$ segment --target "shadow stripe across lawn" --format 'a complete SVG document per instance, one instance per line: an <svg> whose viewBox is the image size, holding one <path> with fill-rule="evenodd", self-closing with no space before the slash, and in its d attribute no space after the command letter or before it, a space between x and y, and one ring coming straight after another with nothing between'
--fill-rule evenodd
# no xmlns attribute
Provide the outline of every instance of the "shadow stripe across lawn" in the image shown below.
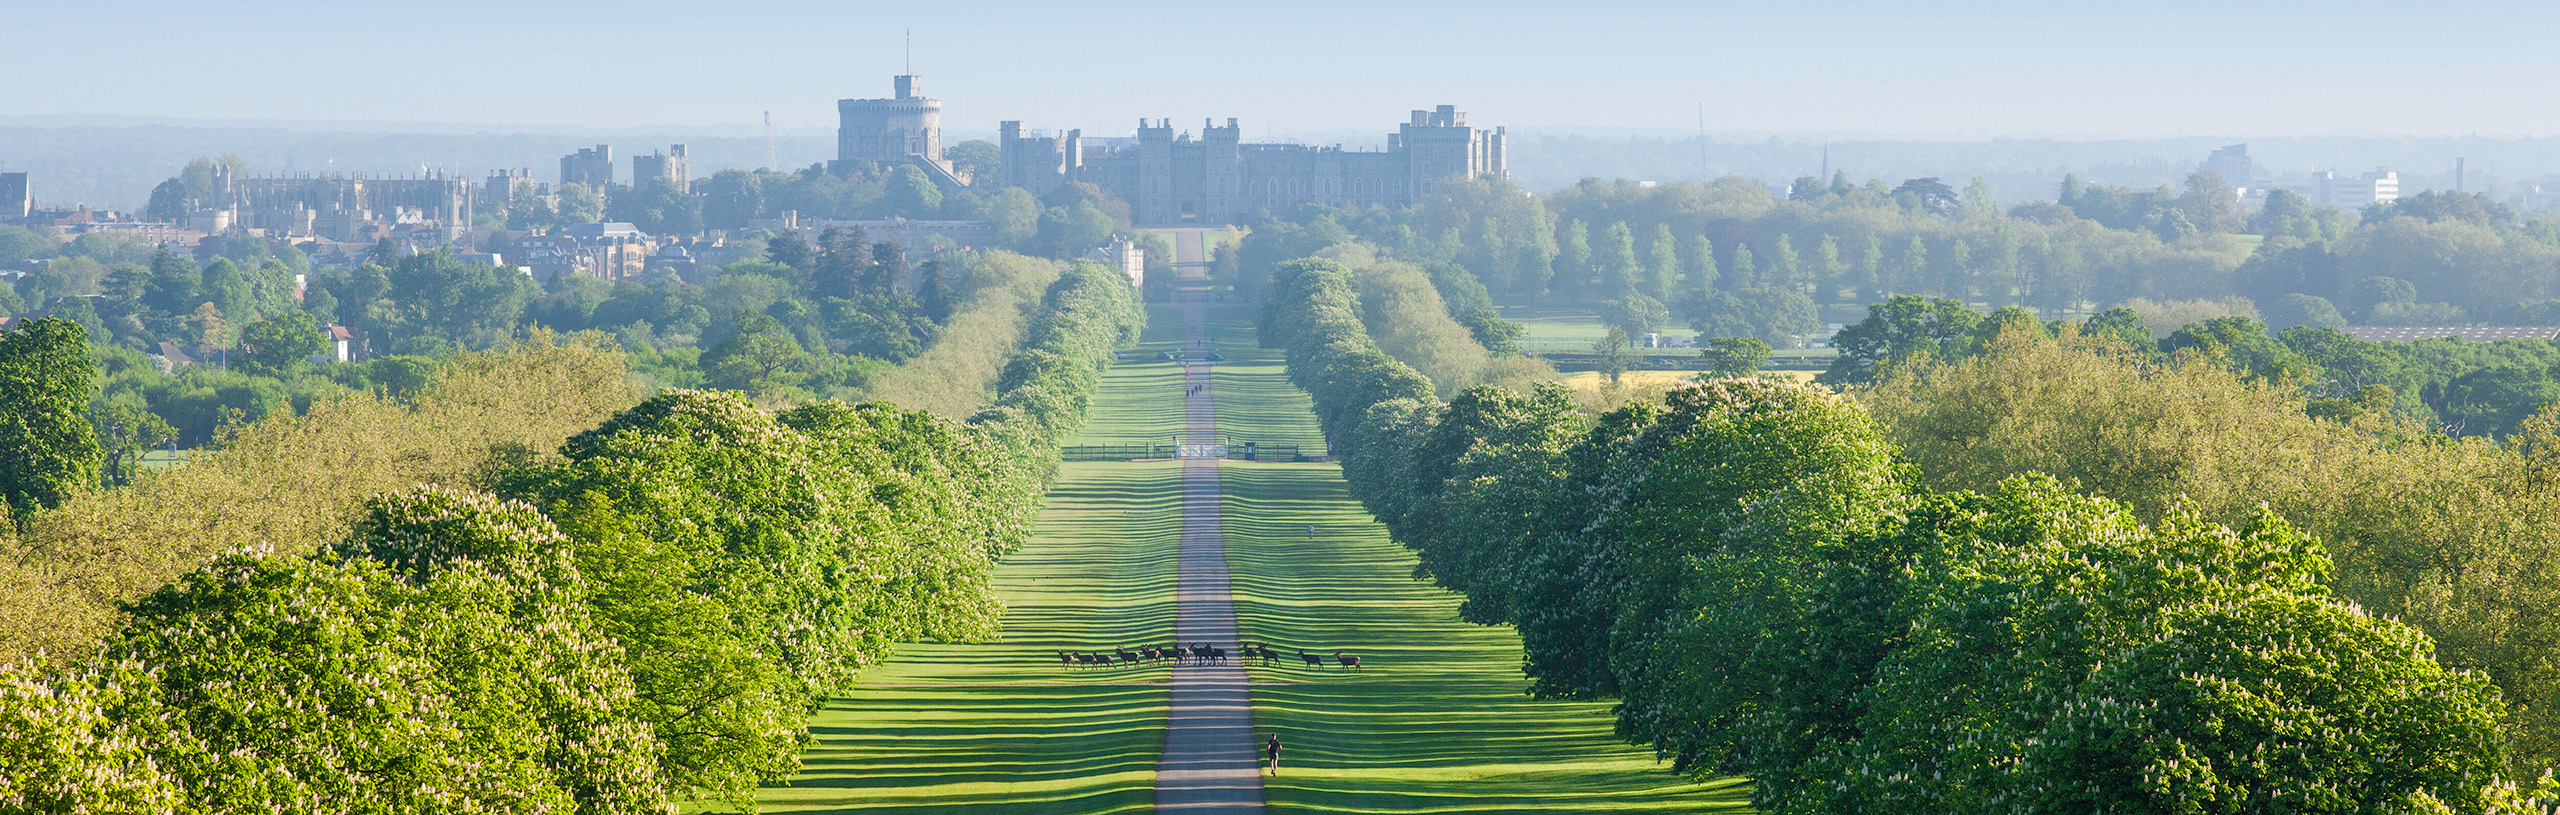
<svg viewBox="0 0 2560 815"><path fill-rule="evenodd" d="M1606 702L1541 701L1524 695L1519 639L1509 627L1473 626L1457 618L1458 596L1411 578L1416 562L1351 498L1336 464L1228 463L1224 466L1226 539L1240 625L1246 641L1271 644L1284 652L1280 666L1251 666L1257 732L1283 736L1283 773L1266 781L1266 800L1274 813L1746 812L1749 786L1741 778L1692 783L1655 761L1649 751L1616 739ZM1268 432L1316 434L1307 402L1276 367L1235 366L1236 376L1261 380L1221 384L1221 415L1252 415ZM1330 656L1337 647L1363 657L1361 672L1345 672ZM1324 668L1309 669L1295 655L1299 648L1324 657ZM1257 409L1247 399L1269 399L1287 410Z"/></svg>
<svg viewBox="0 0 2560 815"><path fill-rule="evenodd" d="M864 673L859 688L826 704L814 717L801 772L787 783L766 788L760 797L763 808L773 812L1083 814L1151 812L1155 764L1163 743L1168 696L1166 667L1065 669L1054 656L1057 650L1104 651L1172 640L1174 551L1181 530L1179 462L1063 464L1031 541L997 568L993 586L1008 607L1000 642L904 645L892 659ZM1131 360L1106 371L1085 434L1161 433L1180 424L1178 365ZM1148 334L1157 345L1169 342L1157 325Z"/></svg>

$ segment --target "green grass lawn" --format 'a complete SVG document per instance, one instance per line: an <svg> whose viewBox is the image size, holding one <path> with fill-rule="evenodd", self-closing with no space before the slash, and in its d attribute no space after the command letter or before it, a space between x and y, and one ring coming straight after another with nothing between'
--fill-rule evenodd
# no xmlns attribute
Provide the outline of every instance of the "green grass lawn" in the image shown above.
<svg viewBox="0 0 2560 815"><path fill-rule="evenodd" d="M1090 409L1087 423L1067 445L1125 444L1147 442L1168 442L1182 427L1182 405L1179 393L1184 384L1181 363L1154 360L1156 352L1181 349L1185 336L1179 310L1170 306L1148 305L1149 322L1135 345L1121 350L1127 358L1117 362L1103 374L1104 381Z"/></svg>
<svg viewBox="0 0 2560 815"><path fill-rule="evenodd" d="M1283 351L1259 347L1248 307L1228 306L1210 311L1207 334L1214 347L1228 359L1215 366L1211 384L1218 397L1217 426L1222 437L1271 445L1297 445L1303 455L1316 456L1326 453L1322 434L1313 422L1311 400L1286 379Z"/></svg>
<svg viewBox="0 0 2560 815"><path fill-rule="evenodd" d="M1336 465L1230 463L1225 466L1227 533L1240 621L1248 639L1324 653L1346 647L1369 661L1364 673L1254 667L1256 728L1284 736L1288 769L1266 791L1274 812L1485 813L1573 811L1680 812L1740 810L1748 788L1736 780L1691 784L1611 736L1605 704L1541 702L1521 695L1517 639L1508 629L1471 626L1455 619L1456 596L1408 579L1414 562L1348 496ZM1008 606L1002 642L908 645L815 715L801 774L761 795L768 811L896 813L1133 813L1153 810L1154 767L1166 735L1166 668L1063 671L1053 655L1059 649L1103 650L1171 639L1180 463L1166 462L1064 464L1032 541L997 569L995 587ZM1240 310L1227 309L1210 332L1231 361L1218 369L1222 431L1259 438L1317 439L1305 395L1288 386L1272 352L1254 348ZM1179 366L1132 360L1109 370L1085 437L1172 432L1179 424ZM1178 316L1156 308L1147 343L1180 342Z"/></svg>
<svg viewBox="0 0 2560 815"><path fill-rule="evenodd" d="M1116 813L1152 810L1155 760L1164 741L1167 668L1063 670L1053 653L1060 649L1097 650L1171 641L1174 548L1180 531L1178 462L1064 464L1034 539L999 568L994 585L1008 606L1002 642L907 645L896 657L864 674L856 691L828 703L811 721L815 743L803 754L804 770L787 784L769 787L760 796L767 811L915 813ZM1112 400L1127 396L1123 383L1104 392Z"/></svg>
<svg viewBox="0 0 2560 815"><path fill-rule="evenodd" d="M1595 344L1605 336L1607 329L1595 311L1569 311L1548 307L1509 306L1501 309L1506 319L1522 323L1528 330L1520 342L1522 350L1531 353L1589 353ZM1677 323L1663 327L1657 332L1664 337L1694 337L1696 332L1685 325ZM1667 349L1692 354L1696 352L1683 349Z"/></svg>
<svg viewBox="0 0 2560 815"><path fill-rule="evenodd" d="M1594 310L1557 306L1515 306L1500 307L1505 317L1525 325L1529 331L1520 342L1522 350L1534 354L1588 354L1608 330ZM1791 363L1797 367L1825 364L1838 353L1830 348L1787 349L1773 350L1772 361ZM1693 348L1665 348L1636 349L1637 356L1649 358L1657 357L1685 361L1694 359L1699 352ZM1666 341L1674 337L1696 339L1697 331L1676 320L1657 331Z"/></svg>
<svg viewBox="0 0 2560 815"><path fill-rule="evenodd" d="M1245 639L1273 644L1288 658L1277 668L1255 667L1252 693L1257 731L1282 735L1284 773L1266 781L1266 797L1273 812L1377 813L1652 812L1745 811L1749 787L1737 778L1692 784L1655 761L1649 752L1614 738L1607 703L1539 701L1526 696L1518 668L1519 640L1508 628L1473 626L1457 619L1458 596L1410 578L1415 561L1351 499L1335 464L1230 464L1225 467L1227 541ZM1364 659L1361 673L1345 673L1329 656L1338 647ZM1323 669L1307 669L1293 654L1298 648L1327 657ZM1310 522L1319 528L1313 541L1304 532Z"/></svg>
<svg viewBox="0 0 2560 815"><path fill-rule="evenodd" d="M1416 562L1350 496L1336 464L1225 464L1225 530L1240 625L1246 641L1272 644L1287 656L1281 666L1251 668L1257 730L1282 735L1284 773L1266 782L1266 797L1274 812L1433 813L1742 811L1748 804L1748 785L1738 778L1691 784L1641 749L1614 738L1607 703L1539 701L1523 695L1519 639L1509 628L1475 626L1457 619L1458 596L1410 578ZM1237 384L1221 384L1220 415L1250 416L1270 432L1317 434L1305 395L1288 386L1277 367L1235 366ZM1337 668L1330 655L1337 648L1361 656L1365 665L1356 675ZM1294 655L1299 648L1326 657L1324 669L1308 669Z"/></svg>
<svg viewBox="0 0 2560 815"><path fill-rule="evenodd" d="M804 770L789 783L764 790L763 808L783 812L972 813L1112 813L1151 810L1154 767L1165 734L1167 668L1063 670L1053 653L1059 649L1097 650L1171 641L1174 548L1180 531L1178 462L1065 464L1034 539L998 569L995 588L1008 605L1002 642L905 645L895 658L865 673L856 691L828 703L811 722L815 743L804 754Z"/></svg>
<svg viewBox="0 0 2560 815"><path fill-rule="evenodd" d="M1090 407L1088 421L1069 445L1125 444L1147 442L1167 442L1181 430L1183 416L1181 394L1185 382L1179 363L1148 360L1119 361L1103 373L1103 384Z"/></svg>

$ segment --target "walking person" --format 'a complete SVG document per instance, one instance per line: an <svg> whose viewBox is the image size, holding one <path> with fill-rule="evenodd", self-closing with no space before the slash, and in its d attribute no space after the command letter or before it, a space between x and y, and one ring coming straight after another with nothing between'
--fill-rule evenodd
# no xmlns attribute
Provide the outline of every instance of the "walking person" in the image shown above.
<svg viewBox="0 0 2560 815"><path fill-rule="evenodd" d="M1282 743L1280 737L1275 733L1269 737L1264 747L1268 760L1268 773L1276 777L1278 769Z"/></svg>
<svg viewBox="0 0 2560 815"><path fill-rule="evenodd" d="M1312 540L1315 538L1316 528L1314 524L1308 524L1306 528L1306 532L1308 540Z"/></svg>

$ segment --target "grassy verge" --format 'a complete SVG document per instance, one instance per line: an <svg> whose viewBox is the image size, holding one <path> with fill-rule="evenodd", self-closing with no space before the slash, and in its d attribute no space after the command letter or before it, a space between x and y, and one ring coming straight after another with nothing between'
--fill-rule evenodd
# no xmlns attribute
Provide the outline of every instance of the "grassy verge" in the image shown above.
<svg viewBox="0 0 2560 815"><path fill-rule="evenodd" d="M1208 337L1228 360L1216 364L1211 383L1217 398L1217 425L1221 437L1272 445L1298 445L1305 456L1323 455L1326 446L1311 417L1312 406L1308 396L1287 381L1282 351L1257 347L1247 307L1232 306L1209 311Z"/></svg>
<svg viewBox="0 0 2560 815"><path fill-rule="evenodd" d="M1183 370L1180 363L1154 360L1154 353L1180 349L1185 333L1178 309L1152 304L1148 307L1149 321L1136 346L1122 351L1126 358L1105 372L1086 424L1070 445L1089 445L1169 442L1181 429L1183 422L1182 405Z"/></svg>
<svg viewBox="0 0 2560 815"><path fill-rule="evenodd" d="M1522 323L1528 331L1520 340L1522 350L1532 353L1564 352L1569 353L1587 353L1607 334L1607 327L1595 310L1576 310L1551 306L1534 307L1512 306L1501 309L1506 318ZM1667 339L1672 337L1695 338L1696 332L1681 322L1663 326L1657 333Z"/></svg>
<svg viewBox="0 0 2560 815"><path fill-rule="evenodd" d="M996 570L996 589L1008 606L1002 643L904 645L895 658L865 673L860 688L827 704L811 723L815 742L804 754L804 769L790 783L764 790L762 806L780 812L973 813L1120 813L1152 810L1154 766L1164 740L1167 704L1166 668L1063 670L1056 650L1103 650L1172 640L1174 551L1180 531L1178 462L1064 464L1032 540ZM1179 424L1178 365L1131 360L1108 371L1084 432L1089 436L1157 432Z"/></svg>
<svg viewBox="0 0 2560 815"><path fill-rule="evenodd" d="M1243 637L1278 647L1287 659L1280 666L1251 668L1257 730L1282 735L1285 772L1265 782L1271 811L1321 813L1674 812L1744 811L1748 802L1748 784L1737 778L1690 784L1639 749L1613 737L1607 703L1540 701L1524 696L1517 636L1507 628L1469 625L1456 618L1457 596L1410 578L1415 562L1350 497L1336 465L1227 463L1225 531ZM1315 434L1303 394L1272 395L1286 386L1277 368L1233 367L1241 382L1221 385L1221 415L1251 416L1274 431ZM1330 656L1337 647L1363 658L1360 673L1345 672ZM1308 668L1294 656L1298 649L1326 657L1322 668ZM1257 399L1293 406L1292 416Z"/></svg>
<svg viewBox="0 0 2560 815"><path fill-rule="evenodd" d="M1539 701L1522 695L1517 637L1506 628L1472 626L1456 619L1457 596L1409 579L1414 560L1352 501L1334 464L1229 464L1225 469L1228 558L1234 566L1238 613L1246 640L1272 643L1291 658L1277 667L1255 667L1253 694L1257 731L1284 739L1284 773L1266 781L1266 797L1273 812L1343 813L1658 812L1743 811L1749 790L1739 778L1692 784L1612 735L1607 703ZM1337 647L1363 657L1357 674L1344 671L1329 656ZM1293 656L1299 648L1327 657L1324 668L1310 670ZM1319 530L1311 541L1304 531L1310 522Z"/></svg>

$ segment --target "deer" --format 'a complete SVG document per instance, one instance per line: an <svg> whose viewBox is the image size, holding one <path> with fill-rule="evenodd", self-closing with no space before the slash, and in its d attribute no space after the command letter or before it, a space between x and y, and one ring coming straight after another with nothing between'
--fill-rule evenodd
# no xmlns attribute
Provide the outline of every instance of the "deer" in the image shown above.
<svg viewBox="0 0 2560 815"><path fill-rule="evenodd" d="M1335 658L1344 669L1352 671L1359 671L1361 663L1361 658L1357 656L1348 656L1337 650L1334 654Z"/></svg>
<svg viewBox="0 0 2560 815"><path fill-rule="evenodd" d="M1323 661L1321 657L1309 654L1302 649L1299 649L1298 654L1307 667L1320 669L1323 665Z"/></svg>

